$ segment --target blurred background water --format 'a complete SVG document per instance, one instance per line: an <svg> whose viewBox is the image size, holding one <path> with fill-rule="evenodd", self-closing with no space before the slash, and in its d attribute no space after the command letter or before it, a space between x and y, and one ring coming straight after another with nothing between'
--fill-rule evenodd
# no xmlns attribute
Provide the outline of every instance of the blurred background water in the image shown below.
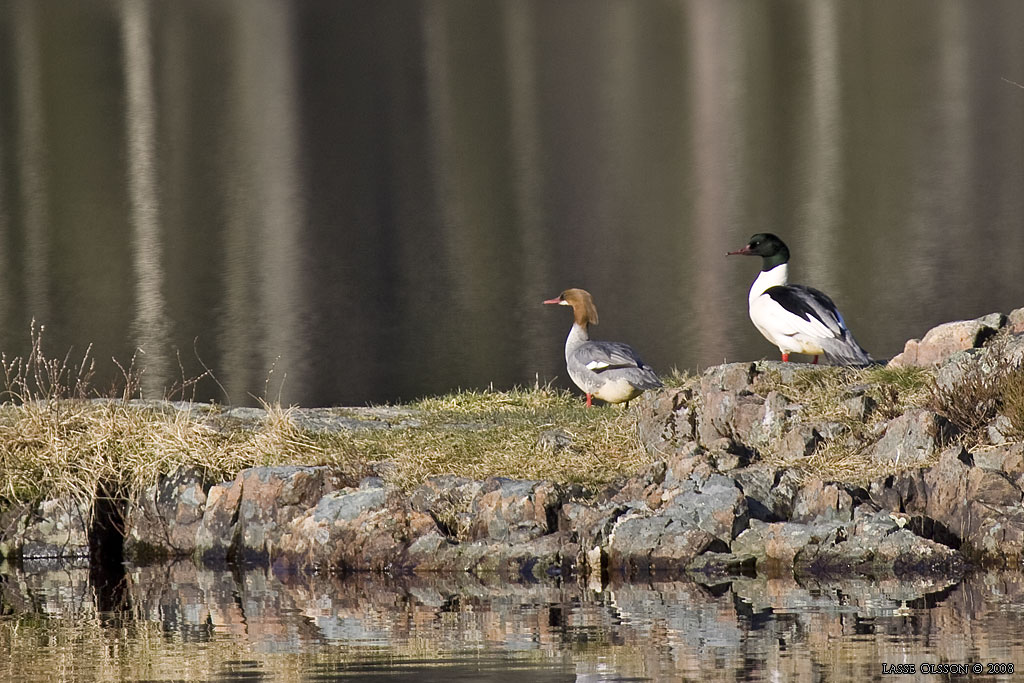
<svg viewBox="0 0 1024 683"><path fill-rule="evenodd" d="M392 401L463 388L566 381L561 350L570 316L539 303L573 285L592 290L602 317L595 336L631 342L659 372L776 355L746 318L746 291L758 268L753 259L725 259L754 232L774 231L791 245L794 280L822 288L836 300L860 342L878 358L891 356L936 323L1024 307L1024 39L1024 4L1015 0L801 1L683 0L619 1L435 0L1 0L0 5L0 348L8 358L28 352L31 320L45 325L44 346L54 356L92 346L103 379L140 349L144 394L157 399L182 378L212 369L220 383L203 382L198 398L245 404L260 396L310 406Z"/></svg>

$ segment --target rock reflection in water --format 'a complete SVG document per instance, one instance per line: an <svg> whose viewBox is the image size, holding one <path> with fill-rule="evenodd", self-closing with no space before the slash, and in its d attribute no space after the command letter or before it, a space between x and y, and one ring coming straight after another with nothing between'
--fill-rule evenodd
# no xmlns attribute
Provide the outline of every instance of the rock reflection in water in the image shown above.
<svg viewBox="0 0 1024 683"><path fill-rule="evenodd" d="M572 583L493 583L466 575L425 577L283 575L259 569L241 572L213 571L182 563L128 569L119 612L99 612L97 605L106 604L84 566L5 568L1 571L2 611L0 642L12 655L0 667L0 678L52 679L53 670L76 681L115 678L227 679L252 673L286 681L335 678L431 681L431 672L439 678L501 681L518 672L520 680L670 680L689 676L720 680L872 679L880 676L882 663L1011 662L1024 650L1024 577L1016 573L977 574L954 586L934 581L846 581L837 583L758 578L707 586L684 580L612 585L597 593Z"/></svg>

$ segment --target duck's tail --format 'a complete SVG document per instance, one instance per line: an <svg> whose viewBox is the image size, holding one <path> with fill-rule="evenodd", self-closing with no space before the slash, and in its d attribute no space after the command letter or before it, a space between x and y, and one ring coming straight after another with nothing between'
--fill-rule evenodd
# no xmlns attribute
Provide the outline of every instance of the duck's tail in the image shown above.
<svg viewBox="0 0 1024 683"><path fill-rule="evenodd" d="M842 337L822 341L821 345L825 358L833 365L862 367L872 364L873 360L866 350L856 341L848 329L844 329Z"/></svg>
<svg viewBox="0 0 1024 683"><path fill-rule="evenodd" d="M651 389L664 386L655 372L651 367L644 364L638 368L637 376L631 379L631 383L639 389L644 390Z"/></svg>

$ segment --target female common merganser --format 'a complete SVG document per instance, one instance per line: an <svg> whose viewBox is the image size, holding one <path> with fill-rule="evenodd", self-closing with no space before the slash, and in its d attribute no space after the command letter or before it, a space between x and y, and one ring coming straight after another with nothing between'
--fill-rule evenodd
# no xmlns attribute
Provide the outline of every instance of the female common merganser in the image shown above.
<svg viewBox="0 0 1024 683"><path fill-rule="evenodd" d="M788 362L791 352L813 355L816 364L819 355L824 355L832 364L862 366L871 363L871 358L854 338L832 300L820 291L806 286L787 284L789 249L775 234L761 233L753 236L745 247L726 255L744 254L762 256L763 268L748 292L749 317L762 335L781 350L782 362Z"/></svg>
<svg viewBox="0 0 1024 683"><path fill-rule="evenodd" d="M609 403L627 402L647 389L663 386L653 369L644 363L634 349L625 343L589 340L588 324L598 324L598 315L592 297L586 290L574 288L563 292L557 297L542 303L572 306L574 313L574 323L566 340L565 353L568 374L573 381L586 395L586 406L592 406L592 396Z"/></svg>

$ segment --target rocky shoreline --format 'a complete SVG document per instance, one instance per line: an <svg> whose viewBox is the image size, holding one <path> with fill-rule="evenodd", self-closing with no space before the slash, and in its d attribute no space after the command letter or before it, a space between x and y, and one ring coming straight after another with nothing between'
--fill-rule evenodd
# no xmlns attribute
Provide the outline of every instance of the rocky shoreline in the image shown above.
<svg viewBox="0 0 1024 683"><path fill-rule="evenodd" d="M353 485L325 466L256 467L241 471L232 482L211 481L200 468L168 472L113 524L92 501L47 500L0 514L0 553L9 560L86 557L140 564L187 556L205 565L263 565L298 571L416 573L465 572L523 578L572 575L592 583L670 573L720 577L784 574L842 577L960 576L972 566L1018 567L1024 555L1024 441L1013 418L996 407L968 448L954 423L935 411L916 406L877 423L868 433L852 433L846 422L808 417L788 391L795 380L828 368L762 361L711 367L690 385L649 392L635 404L639 439L659 459L645 470L596 492L563 482L438 476L409 493L386 482L386 467ZM1011 313L946 324L911 342L889 367L936 367L935 385L952 390L1004 368L1019 368L1024 355L1024 308ZM853 441L845 446L897 472L855 484L805 475L785 465L813 455L825 445ZM362 409L370 419L341 418L325 410L296 410L292 419L303 429L363 429L415 425L415 415L396 408ZM864 420L878 408L867 387L847 387L835 402L841 414ZM538 427L538 448L563 449L570 435ZM239 420L260 418L257 409L236 409Z"/></svg>

